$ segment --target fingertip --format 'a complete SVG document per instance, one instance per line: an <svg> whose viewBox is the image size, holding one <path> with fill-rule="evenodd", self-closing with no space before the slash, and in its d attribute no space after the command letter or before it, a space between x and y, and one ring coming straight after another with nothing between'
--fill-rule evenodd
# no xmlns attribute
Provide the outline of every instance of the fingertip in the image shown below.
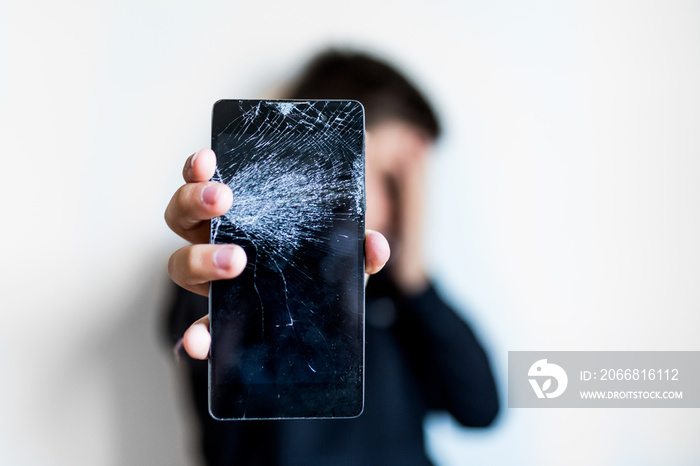
<svg viewBox="0 0 700 466"><path fill-rule="evenodd" d="M388 242L382 234L371 230L367 230L365 236L365 270L367 274L373 274L378 272L384 267L390 256L390 247Z"/></svg>
<svg viewBox="0 0 700 466"><path fill-rule="evenodd" d="M196 152L188 158L183 171L183 176L186 182L196 182L207 181L211 179L215 172L216 166L216 156L212 150L204 148Z"/></svg>
<svg viewBox="0 0 700 466"><path fill-rule="evenodd" d="M217 248L212 257L214 264L222 273L222 278L234 278L241 274L247 264L247 256L243 248L238 245L228 245Z"/></svg>
<svg viewBox="0 0 700 466"><path fill-rule="evenodd" d="M221 183L221 187L219 195L220 199L219 202L222 210L223 208L226 213L230 209L233 203L233 193L230 186Z"/></svg>
<svg viewBox="0 0 700 466"><path fill-rule="evenodd" d="M196 163L199 164L208 164L208 165L216 163L216 158L215 154L213 150L208 148L202 148L197 152L196 157Z"/></svg>
<svg viewBox="0 0 700 466"><path fill-rule="evenodd" d="M203 360L208 359L211 342L211 336L208 328L204 323L198 322L188 328L183 337L183 345L188 355L195 359Z"/></svg>
<svg viewBox="0 0 700 466"><path fill-rule="evenodd" d="M247 264L247 256L244 249L238 245L233 246L234 253L232 263L232 272L237 276L241 274L244 270Z"/></svg>
<svg viewBox="0 0 700 466"><path fill-rule="evenodd" d="M230 187L226 184L214 182L206 182L202 184L201 190L199 193L199 203L206 211L209 218L222 215L230 209L233 203L233 194Z"/></svg>

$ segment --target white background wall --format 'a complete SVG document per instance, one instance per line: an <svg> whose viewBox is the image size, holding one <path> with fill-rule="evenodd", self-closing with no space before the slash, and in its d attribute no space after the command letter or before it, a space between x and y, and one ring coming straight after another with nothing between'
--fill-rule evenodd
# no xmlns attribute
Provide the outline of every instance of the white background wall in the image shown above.
<svg viewBox="0 0 700 466"><path fill-rule="evenodd" d="M182 465L193 463L191 432L178 393L173 363L157 332L167 284L165 265L169 253L181 243L166 229L161 215L172 192L180 185L180 167L188 154L208 144L210 105L221 97L254 97L297 68L310 53L329 43L354 44L392 58L424 87L444 115L446 133L431 167L430 265L450 299L469 310L467 314L490 349L505 397L507 350L699 350L700 255L700 3L692 1L369 1L217 2L108 0L0 2L0 132L2 221L0 319L0 463L10 465ZM504 410L497 426L486 432L459 430L447 418L433 418L428 431L433 456L442 464L603 465L688 465L700 463L700 412L696 409Z"/></svg>

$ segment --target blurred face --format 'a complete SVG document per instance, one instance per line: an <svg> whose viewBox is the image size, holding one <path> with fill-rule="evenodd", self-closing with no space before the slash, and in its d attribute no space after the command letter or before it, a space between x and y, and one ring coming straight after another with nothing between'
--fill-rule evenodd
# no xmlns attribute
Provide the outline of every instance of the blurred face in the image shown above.
<svg viewBox="0 0 700 466"><path fill-rule="evenodd" d="M367 128L366 147L366 222L367 228L381 232L389 237L400 237L402 233L398 229L401 206L406 204L401 199L415 199L417 195L422 199L423 193L422 183L410 182L417 177L422 177L425 159L432 145L432 141L425 131L413 125L397 120L391 120Z"/></svg>

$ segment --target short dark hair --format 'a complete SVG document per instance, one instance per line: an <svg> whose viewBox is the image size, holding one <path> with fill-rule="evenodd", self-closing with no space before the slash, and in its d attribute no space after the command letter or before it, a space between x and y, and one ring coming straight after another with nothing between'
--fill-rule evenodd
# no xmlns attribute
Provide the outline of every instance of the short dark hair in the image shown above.
<svg viewBox="0 0 700 466"><path fill-rule="evenodd" d="M311 61L285 95L291 99L348 99L360 101L365 108L366 121L368 126L390 119L398 119L415 125L424 130L435 140L440 134L440 126L435 112L427 100L415 86L392 66L378 59L359 52L332 49L318 55Z"/></svg>

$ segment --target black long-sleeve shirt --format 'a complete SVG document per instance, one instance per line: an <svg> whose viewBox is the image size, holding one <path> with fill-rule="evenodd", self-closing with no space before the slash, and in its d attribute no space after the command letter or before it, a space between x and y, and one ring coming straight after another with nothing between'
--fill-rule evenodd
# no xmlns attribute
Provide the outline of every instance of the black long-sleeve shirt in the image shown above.
<svg viewBox="0 0 700 466"><path fill-rule="evenodd" d="M370 278L366 292L365 410L359 418L332 420L232 421L215 421L209 416L207 404L207 362L187 360L191 390L201 428L203 453L209 465L430 465L424 447L423 421L429 410L445 410L464 426L487 427L495 418L499 405L494 379L486 354L469 327L438 295L432 286L418 296L408 297L399 292L385 273ZM177 339L192 322L207 312L207 299L179 289L169 316L170 335Z"/></svg>

